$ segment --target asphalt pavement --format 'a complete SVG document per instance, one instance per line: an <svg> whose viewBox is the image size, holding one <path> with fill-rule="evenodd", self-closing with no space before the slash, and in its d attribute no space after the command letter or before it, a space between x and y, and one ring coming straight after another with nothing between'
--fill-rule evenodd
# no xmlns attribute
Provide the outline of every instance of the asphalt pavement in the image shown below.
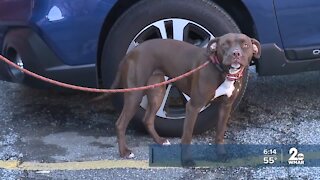
<svg viewBox="0 0 320 180"><path fill-rule="evenodd" d="M153 143L152 139L147 135L136 130L134 126L129 126L128 135L129 145L135 153L136 157L133 169L129 168L128 161L123 161L119 164L128 168L111 167L120 159L118 153L114 125L118 115L109 101L94 103L89 102L95 95L90 93L70 92L58 92L54 90L42 90L29 88L22 85L5 82L0 82L0 138L0 179L7 179L142 179L292 179L320 179L320 167L263 167L257 168L243 167L229 168L225 167L215 168L149 168L146 164L149 157L148 152L148 145ZM259 77L251 71L249 83L245 96L240 106L231 118L226 136L226 143L251 144L320 144L320 72L309 72L292 75L264 77ZM192 143L207 144L213 141L215 130L213 129L194 138ZM38 164L52 165L51 169L31 168ZM170 138L171 143L178 144L180 138ZM82 163L84 164L67 164L68 162Z"/></svg>

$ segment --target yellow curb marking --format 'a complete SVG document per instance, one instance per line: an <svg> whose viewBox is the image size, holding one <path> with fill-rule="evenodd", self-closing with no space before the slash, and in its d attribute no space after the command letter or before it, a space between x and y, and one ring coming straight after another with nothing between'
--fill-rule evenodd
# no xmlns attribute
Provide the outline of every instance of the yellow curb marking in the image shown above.
<svg viewBox="0 0 320 180"><path fill-rule="evenodd" d="M5 169L16 169L18 167L19 163L19 161L11 160L7 161L0 161L0 168Z"/></svg>
<svg viewBox="0 0 320 180"><path fill-rule="evenodd" d="M73 162L49 163L27 162L23 162L11 160L7 161L0 161L0 169L18 170L39 171L44 171L67 170L85 170L108 169L122 169L126 168L137 169L166 169L169 167L150 167L148 160L99 160L95 161ZM235 159L232 160L228 163L216 163L212 164L212 162L200 161L197 168L210 168L222 166L227 167L251 165L257 165L263 163L263 156L254 156L250 157ZM314 159L319 160L319 152L312 152L308 153L304 160L309 160ZM180 168L178 167L171 167L174 168Z"/></svg>
<svg viewBox="0 0 320 180"><path fill-rule="evenodd" d="M20 164L19 165L19 161L0 161L0 168L6 169L17 170L41 171L67 170L81 170L102 169L130 168L137 169L149 169L149 162L145 160L99 160L101 161L96 161L76 162L72 162L52 163L48 163L28 162L24 162Z"/></svg>

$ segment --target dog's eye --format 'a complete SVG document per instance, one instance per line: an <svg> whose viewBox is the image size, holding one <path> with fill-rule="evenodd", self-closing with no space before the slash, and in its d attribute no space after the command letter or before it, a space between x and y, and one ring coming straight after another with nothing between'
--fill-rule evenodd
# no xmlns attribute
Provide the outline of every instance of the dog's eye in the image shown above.
<svg viewBox="0 0 320 180"><path fill-rule="evenodd" d="M250 46L246 43L244 43L243 46L244 48L248 48Z"/></svg>

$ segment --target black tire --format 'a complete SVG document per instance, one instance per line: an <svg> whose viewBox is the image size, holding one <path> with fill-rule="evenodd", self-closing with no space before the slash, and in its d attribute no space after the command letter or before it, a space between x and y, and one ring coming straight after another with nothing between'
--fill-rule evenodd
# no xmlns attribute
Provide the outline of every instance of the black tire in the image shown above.
<svg viewBox="0 0 320 180"><path fill-rule="evenodd" d="M105 42L102 56L101 67L101 75L104 87L109 88L114 78L118 64L126 53L131 42L135 38L138 33L148 25L161 19L174 18L180 18L189 20L197 23L204 27L216 37L231 32L240 32L239 28L228 14L216 4L207 0L142 0L126 11L117 21L112 28ZM163 136L181 136L184 118L176 119L169 119L157 117L155 121L156 131ZM194 129L194 134L198 134L210 129L214 126L219 102L216 102L200 113ZM244 76L240 83L240 93L234 105L234 109L238 105L244 93L247 84L248 74L246 70ZM116 108L121 110L121 95L116 95L114 102ZM143 108L139 108L138 112L134 118L141 121L145 112Z"/></svg>

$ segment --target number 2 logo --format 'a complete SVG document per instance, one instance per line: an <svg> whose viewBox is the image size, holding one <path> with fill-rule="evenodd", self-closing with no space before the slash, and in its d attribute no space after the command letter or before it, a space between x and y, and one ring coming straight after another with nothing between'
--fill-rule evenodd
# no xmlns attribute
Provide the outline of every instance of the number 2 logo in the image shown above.
<svg viewBox="0 0 320 180"><path fill-rule="evenodd" d="M289 153L290 154L291 154L290 158L287 160L292 161L299 161L304 160L304 156L303 153L298 153L298 150L297 149L293 147L294 148L290 148Z"/></svg>

